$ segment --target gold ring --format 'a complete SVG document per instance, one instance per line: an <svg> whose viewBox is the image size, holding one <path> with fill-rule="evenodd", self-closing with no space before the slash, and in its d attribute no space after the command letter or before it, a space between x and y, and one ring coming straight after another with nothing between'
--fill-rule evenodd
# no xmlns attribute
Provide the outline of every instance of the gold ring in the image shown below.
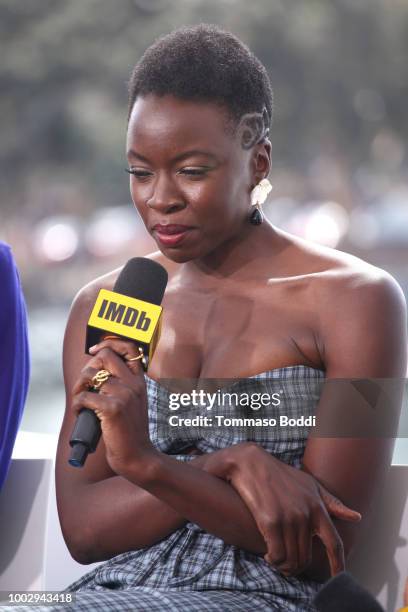
<svg viewBox="0 0 408 612"><path fill-rule="evenodd" d="M139 355L135 357L127 359L126 360L126 361L131 362L141 359L143 364L145 364L145 359L143 349L140 347L138 347L139 353Z"/></svg>
<svg viewBox="0 0 408 612"><path fill-rule="evenodd" d="M92 385L91 387L94 391L95 390L99 389L112 375L108 370L101 369L92 377L91 381Z"/></svg>

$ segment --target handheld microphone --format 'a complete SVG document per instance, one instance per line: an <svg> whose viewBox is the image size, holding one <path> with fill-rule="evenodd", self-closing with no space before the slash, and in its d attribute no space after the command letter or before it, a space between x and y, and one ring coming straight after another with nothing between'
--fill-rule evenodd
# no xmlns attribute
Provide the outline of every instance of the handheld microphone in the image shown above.
<svg viewBox="0 0 408 612"><path fill-rule="evenodd" d="M383 608L369 592L357 583L351 575L345 571L327 581L314 598L314 604L319 612L384 612Z"/></svg>
<svg viewBox="0 0 408 612"><path fill-rule="evenodd" d="M89 348L102 340L105 335L113 334L119 338L134 341L143 352L144 356L142 362L145 372L152 357L160 335L162 309L161 305L168 278L166 270L158 263L146 258L130 258L119 275L112 291L101 288L89 319L87 328L85 352L89 353ZM70 440L71 452L68 462L75 467L83 467L88 454L95 451L101 435L100 421L94 411L83 407L78 415Z"/></svg>

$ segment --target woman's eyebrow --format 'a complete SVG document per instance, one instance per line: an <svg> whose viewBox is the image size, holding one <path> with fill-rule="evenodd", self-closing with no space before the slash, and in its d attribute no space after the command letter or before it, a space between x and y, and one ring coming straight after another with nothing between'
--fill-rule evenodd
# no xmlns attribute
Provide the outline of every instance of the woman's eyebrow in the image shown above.
<svg viewBox="0 0 408 612"><path fill-rule="evenodd" d="M203 150L195 149L193 150L186 151L177 155L171 159L171 162L176 162L192 156L197 155L205 156L210 158L214 161L217 161L217 157L213 153ZM136 158L147 163L151 162L144 156L131 149L127 153L127 158Z"/></svg>
<svg viewBox="0 0 408 612"><path fill-rule="evenodd" d="M127 158L137 158L144 162L149 163L149 160L145 157L142 155L131 149L127 151Z"/></svg>
<svg viewBox="0 0 408 612"><path fill-rule="evenodd" d="M199 155L209 157L216 161L217 157L212 153L208 151L196 149L192 150L190 150L182 153L176 156L171 160L174 161L180 161L183 159L194 156L195 155Z"/></svg>

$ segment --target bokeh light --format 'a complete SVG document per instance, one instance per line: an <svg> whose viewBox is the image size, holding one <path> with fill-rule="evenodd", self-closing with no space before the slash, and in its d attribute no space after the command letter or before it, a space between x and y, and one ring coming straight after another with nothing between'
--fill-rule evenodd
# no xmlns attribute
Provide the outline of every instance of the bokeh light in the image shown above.
<svg viewBox="0 0 408 612"><path fill-rule="evenodd" d="M54 218L45 220L36 227L34 237L34 243L36 251L40 258L53 262L61 262L67 260L73 256L78 248L79 240L78 232L73 223L65 220L58 220Z"/></svg>

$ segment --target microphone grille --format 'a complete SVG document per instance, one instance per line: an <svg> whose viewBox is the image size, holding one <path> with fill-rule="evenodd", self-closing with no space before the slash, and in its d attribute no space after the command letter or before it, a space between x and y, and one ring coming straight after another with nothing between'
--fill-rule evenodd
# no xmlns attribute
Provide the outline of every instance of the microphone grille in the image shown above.
<svg viewBox="0 0 408 612"><path fill-rule="evenodd" d="M124 266L117 279L113 288L114 292L118 293L157 305L161 303L168 280L168 274L164 267L158 263L150 259L141 257L136 257L129 260Z"/></svg>

